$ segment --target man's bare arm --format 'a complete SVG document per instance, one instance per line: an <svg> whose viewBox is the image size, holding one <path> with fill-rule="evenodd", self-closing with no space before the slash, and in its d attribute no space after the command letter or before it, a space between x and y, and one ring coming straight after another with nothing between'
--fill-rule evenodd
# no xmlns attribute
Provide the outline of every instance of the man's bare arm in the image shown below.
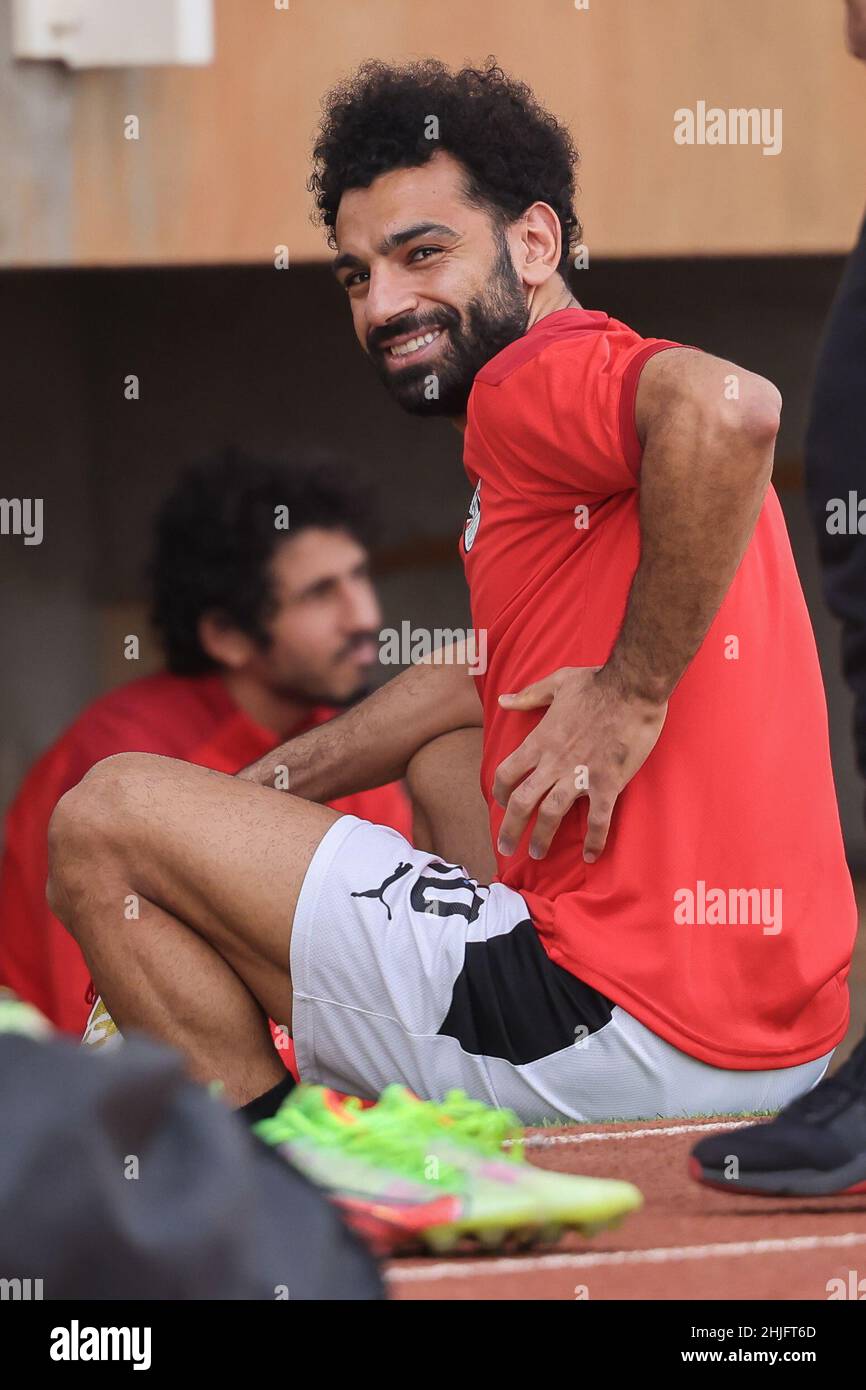
<svg viewBox="0 0 866 1390"><path fill-rule="evenodd" d="M284 744L237 775L244 779L284 789L312 801L323 802L371 788L402 777L412 757L422 746L441 735L463 727L481 727L482 711L475 681L460 644L455 644L444 657L442 651L405 671L345 713Z"/></svg>
<svg viewBox="0 0 866 1390"><path fill-rule="evenodd" d="M653 357L642 371L635 418L644 449L640 482L641 557L631 588L623 626L607 663L602 668L564 668L516 693L499 696L503 707L520 710L551 706L534 730L497 770L493 795L507 809L500 828L500 853L512 853L537 807L530 854L543 858L563 817L582 792L575 787L575 768L584 767L590 807L583 857L592 863L604 848L617 796L650 754L662 730L670 694L705 637L747 547L770 480L781 398L772 383L723 361L685 349L671 349Z"/></svg>
<svg viewBox="0 0 866 1390"><path fill-rule="evenodd" d="M756 523L771 476L781 397L773 384L730 363L686 349L672 349L651 359L641 375L636 404L636 423L644 448L640 485L641 559L633 581L622 629L604 670L606 677L626 694L657 702L667 700L706 635L742 559Z"/></svg>

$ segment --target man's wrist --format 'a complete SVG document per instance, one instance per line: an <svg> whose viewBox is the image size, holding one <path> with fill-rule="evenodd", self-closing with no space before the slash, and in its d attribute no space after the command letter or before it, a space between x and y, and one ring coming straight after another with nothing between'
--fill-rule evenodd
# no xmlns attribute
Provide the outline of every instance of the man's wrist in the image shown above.
<svg viewBox="0 0 866 1390"><path fill-rule="evenodd" d="M274 786L275 766L280 761L266 754L266 757L239 771L236 775L238 779L262 786Z"/></svg>
<svg viewBox="0 0 866 1390"><path fill-rule="evenodd" d="M299 763L295 758L289 759L286 749L282 748L270 753L236 774L239 779L261 786L281 791L288 791L309 800L314 798L305 786Z"/></svg>
<svg viewBox="0 0 866 1390"><path fill-rule="evenodd" d="M666 704L677 681L640 669L625 659L615 649L607 663L600 668L597 677L600 684L609 688L622 700L655 708Z"/></svg>
<svg viewBox="0 0 866 1390"><path fill-rule="evenodd" d="M255 784L258 784L258 780L257 772L260 764L257 762L241 769L235 773L235 777L239 780L241 780Z"/></svg>

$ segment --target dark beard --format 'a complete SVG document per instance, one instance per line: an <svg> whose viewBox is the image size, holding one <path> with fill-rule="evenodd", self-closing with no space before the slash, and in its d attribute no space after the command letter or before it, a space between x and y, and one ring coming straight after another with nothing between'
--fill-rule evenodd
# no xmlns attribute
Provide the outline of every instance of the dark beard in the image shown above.
<svg viewBox="0 0 866 1390"><path fill-rule="evenodd" d="M333 691L312 685L304 687L290 682L282 682L271 687L273 693L279 697L306 706L311 710L320 706L326 706L342 711L350 708L370 695L375 687L369 679L363 678L352 692L338 698Z"/></svg>
<svg viewBox="0 0 866 1390"><path fill-rule="evenodd" d="M403 368L397 375L385 366L383 351L372 349L372 359L379 376L392 396L406 412L427 417L464 415L475 377L486 363L526 331L528 312L521 283L514 268L505 236L500 230L496 235L498 250L490 281L483 294L468 302L465 326L457 309L445 308L424 317L410 316L388 325L387 337L439 328L448 333L449 341L435 368L425 363ZM439 393L429 400L426 394L431 378L435 378Z"/></svg>

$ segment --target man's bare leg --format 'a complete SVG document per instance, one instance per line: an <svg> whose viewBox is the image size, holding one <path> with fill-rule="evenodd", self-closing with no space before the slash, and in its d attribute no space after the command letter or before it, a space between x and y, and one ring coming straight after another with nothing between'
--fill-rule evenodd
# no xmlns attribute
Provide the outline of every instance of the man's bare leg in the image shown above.
<svg viewBox="0 0 866 1390"><path fill-rule="evenodd" d="M128 753L102 762L62 800L52 821L50 895L55 910L78 941L109 1011L123 1033L136 1028L176 1046L187 1057L193 1076L204 1082L220 1078L230 1101L239 1106L268 1090L286 1074L271 1042L266 1016L290 1021L289 943L297 898L312 855L338 813L308 802L170 759ZM419 845L461 865L484 883L496 872L485 807L478 785L479 731L463 730L433 740L411 762L406 776L431 838Z"/></svg>
<svg viewBox="0 0 866 1390"><path fill-rule="evenodd" d="M223 1080L228 1100L239 1106L269 1090L286 1073L271 1041L266 1019L290 1020L289 942L298 895L312 855L338 814L326 808L185 763L145 754L123 754L98 764L59 804L51 825L50 901L81 946L95 981L121 1032L139 1029L176 1046L184 1053L197 1080Z"/></svg>
<svg viewBox="0 0 866 1390"><path fill-rule="evenodd" d="M419 849L432 850L445 861L464 865L471 877L488 884L498 871L489 829L488 809L480 789L481 728L466 728L442 735L423 746L410 761L406 776L414 811L414 841Z"/></svg>

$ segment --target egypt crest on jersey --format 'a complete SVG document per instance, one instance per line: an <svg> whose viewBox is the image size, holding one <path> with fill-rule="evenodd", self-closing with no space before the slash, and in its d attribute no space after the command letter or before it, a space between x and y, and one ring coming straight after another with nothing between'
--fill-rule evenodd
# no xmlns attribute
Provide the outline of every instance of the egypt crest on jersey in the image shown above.
<svg viewBox="0 0 866 1390"><path fill-rule="evenodd" d="M464 531L464 546L466 553L470 550L475 540L480 523L480 503L481 481L479 479L470 503L469 511Z"/></svg>

